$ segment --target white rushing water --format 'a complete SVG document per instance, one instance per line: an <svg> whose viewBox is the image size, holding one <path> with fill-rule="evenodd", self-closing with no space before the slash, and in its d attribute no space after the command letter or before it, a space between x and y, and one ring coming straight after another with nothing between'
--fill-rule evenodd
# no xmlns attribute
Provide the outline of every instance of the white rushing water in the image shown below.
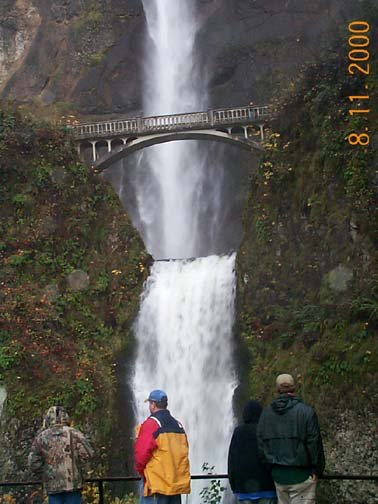
<svg viewBox="0 0 378 504"><path fill-rule="evenodd" d="M146 405L143 400L150 389L161 388L168 393L170 411L181 420L188 434L192 472L201 473L202 463L207 462L218 470L226 470L227 444L232 426L232 397L235 384L232 362L231 336L234 314L235 278L233 271L234 260L233 256L211 256L190 261L159 262L154 265L145 290L136 327L139 343L139 354L141 358L137 359L134 386L140 420L146 416Z"/></svg>
<svg viewBox="0 0 378 504"><path fill-rule="evenodd" d="M135 328L135 333L138 345L132 386L135 396L137 421L142 421L149 412L144 400L153 388L162 388L168 393L170 412L183 423L189 438L192 473L200 473L205 461L218 472L226 471L228 446L233 426L232 397L236 384L232 358L232 331L234 316L235 276L234 271L235 255L226 256L211 256L188 260L156 262L145 287ZM219 201L222 166L217 167L219 176L211 178L214 172L204 165L206 159L197 143L191 141L160 145L147 149L138 161L141 177L135 187L139 225L148 250L157 258L185 258L196 257L211 250L211 238L220 226L219 213L222 205ZM196 71L194 48L197 29L192 0L143 0L149 36L145 66L145 114L166 114L201 109L205 106L206 94Z"/></svg>
<svg viewBox="0 0 378 504"><path fill-rule="evenodd" d="M220 211L220 186L223 176L223 166L207 165L207 157L196 141L177 141L168 144L151 147L145 150L137 161L134 184L138 210L139 228L143 234L147 249L156 259L165 258L181 258L194 257L204 254L203 237L203 222L206 221L206 238L210 240L216 228L217 215ZM167 114L193 111L206 109L207 95L204 86L204 80L199 74L194 52L195 38L199 27L195 20L193 9L195 2L188 0L144 0L143 4L147 20L148 36L146 43L144 67L144 115Z"/></svg>

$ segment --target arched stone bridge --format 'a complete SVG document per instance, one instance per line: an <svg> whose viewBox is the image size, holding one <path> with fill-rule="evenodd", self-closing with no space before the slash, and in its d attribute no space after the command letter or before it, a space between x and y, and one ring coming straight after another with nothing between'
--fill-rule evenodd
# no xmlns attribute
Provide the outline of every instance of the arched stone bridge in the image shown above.
<svg viewBox="0 0 378 504"><path fill-rule="evenodd" d="M196 112L161 116L139 117L131 119L120 119L90 123L82 123L69 126L78 145L79 154L84 157L85 152L90 152L90 161L96 172L100 172L126 156L147 146L179 140L208 140L224 142L250 151L263 149L261 143L264 139L264 125L270 116L268 106L249 106L244 107L210 110L203 112Z"/></svg>

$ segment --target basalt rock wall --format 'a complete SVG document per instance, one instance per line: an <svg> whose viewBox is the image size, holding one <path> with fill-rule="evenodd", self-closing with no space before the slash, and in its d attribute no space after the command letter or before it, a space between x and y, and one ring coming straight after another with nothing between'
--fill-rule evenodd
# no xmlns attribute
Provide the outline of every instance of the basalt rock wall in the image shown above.
<svg viewBox="0 0 378 504"><path fill-rule="evenodd" d="M58 114L73 112L83 115L121 114L134 115L141 112L143 81L142 62L144 50L145 21L141 0L7 0L0 5L0 91L3 98L13 99L20 103L31 103L45 112L51 109ZM275 89L279 86L289 87L302 67L319 58L322 51L337 37L358 6L352 0L315 0L308 2L297 0L234 0L196 0L199 28L197 51L203 77L207 81L211 103L215 107L232 106L251 102L269 102Z"/></svg>

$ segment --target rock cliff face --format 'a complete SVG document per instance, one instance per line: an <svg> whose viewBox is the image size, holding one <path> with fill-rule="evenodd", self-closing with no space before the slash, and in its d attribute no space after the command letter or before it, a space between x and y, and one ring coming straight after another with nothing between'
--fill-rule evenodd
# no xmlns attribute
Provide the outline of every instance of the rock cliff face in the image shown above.
<svg viewBox="0 0 378 504"><path fill-rule="evenodd" d="M2 2L0 6L0 17L1 21L0 36L0 90L5 84L18 68L22 66L25 58L28 53L41 23L41 18L38 11L33 5L31 0L19 0L15 2L9 1Z"/></svg>
<svg viewBox="0 0 378 504"><path fill-rule="evenodd" d="M2 97L43 106L54 104L59 112L75 109L87 114L95 113L136 111L140 105L139 58L142 47L144 20L140 2L131 0L118 1L110 0L101 2L72 0L51 1L45 0L32 1L9 0L0 10L0 31L2 43L0 58L3 62L1 79Z"/></svg>
<svg viewBox="0 0 378 504"><path fill-rule="evenodd" d="M252 100L256 103L269 103L277 88L289 88L295 80L301 68L323 57L324 48L330 48L356 7L354 1L324 0L303 1L299 0L236 0L230 1L209 0L199 3L202 16L202 25L198 45L202 48L201 56L210 91L213 106L229 106L248 103Z"/></svg>
<svg viewBox="0 0 378 504"><path fill-rule="evenodd" d="M97 2L90 0L6 0L0 8L0 86L2 97L14 99L18 102L34 102L34 105L52 106L59 112L76 111L83 115L112 113L135 114L141 111L142 62L145 21L140 0L104 0ZM203 77L207 81L212 104L217 107L264 101L269 102L276 86L289 86L301 67L319 58L322 49L329 46L356 7L352 0L314 0L308 3L297 0L233 0L196 0L199 16L198 58Z"/></svg>

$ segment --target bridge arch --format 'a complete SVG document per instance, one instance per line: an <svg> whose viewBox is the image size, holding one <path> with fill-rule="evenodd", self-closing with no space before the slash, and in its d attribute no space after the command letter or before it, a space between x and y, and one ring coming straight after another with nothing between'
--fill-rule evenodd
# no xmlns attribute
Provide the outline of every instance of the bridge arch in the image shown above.
<svg viewBox="0 0 378 504"><path fill-rule="evenodd" d="M231 134L238 135L245 135L245 127L239 126L235 126L231 128Z"/></svg>
<svg viewBox="0 0 378 504"><path fill-rule="evenodd" d="M149 146L180 140L198 140L217 141L232 145L245 150L260 152L264 149L261 144L249 138L244 138L236 137L224 132L212 130L194 130L190 131L177 132L154 134L132 139L121 149L117 151L111 152L93 163L96 172L100 172L109 167L116 162L126 157L131 154Z"/></svg>
<svg viewBox="0 0 378 504"><path fill-rule="evenodd" d="M126 141L120 138L116 138L111 140L111 151L117 151L121 150L124 146Z"/></svg>

